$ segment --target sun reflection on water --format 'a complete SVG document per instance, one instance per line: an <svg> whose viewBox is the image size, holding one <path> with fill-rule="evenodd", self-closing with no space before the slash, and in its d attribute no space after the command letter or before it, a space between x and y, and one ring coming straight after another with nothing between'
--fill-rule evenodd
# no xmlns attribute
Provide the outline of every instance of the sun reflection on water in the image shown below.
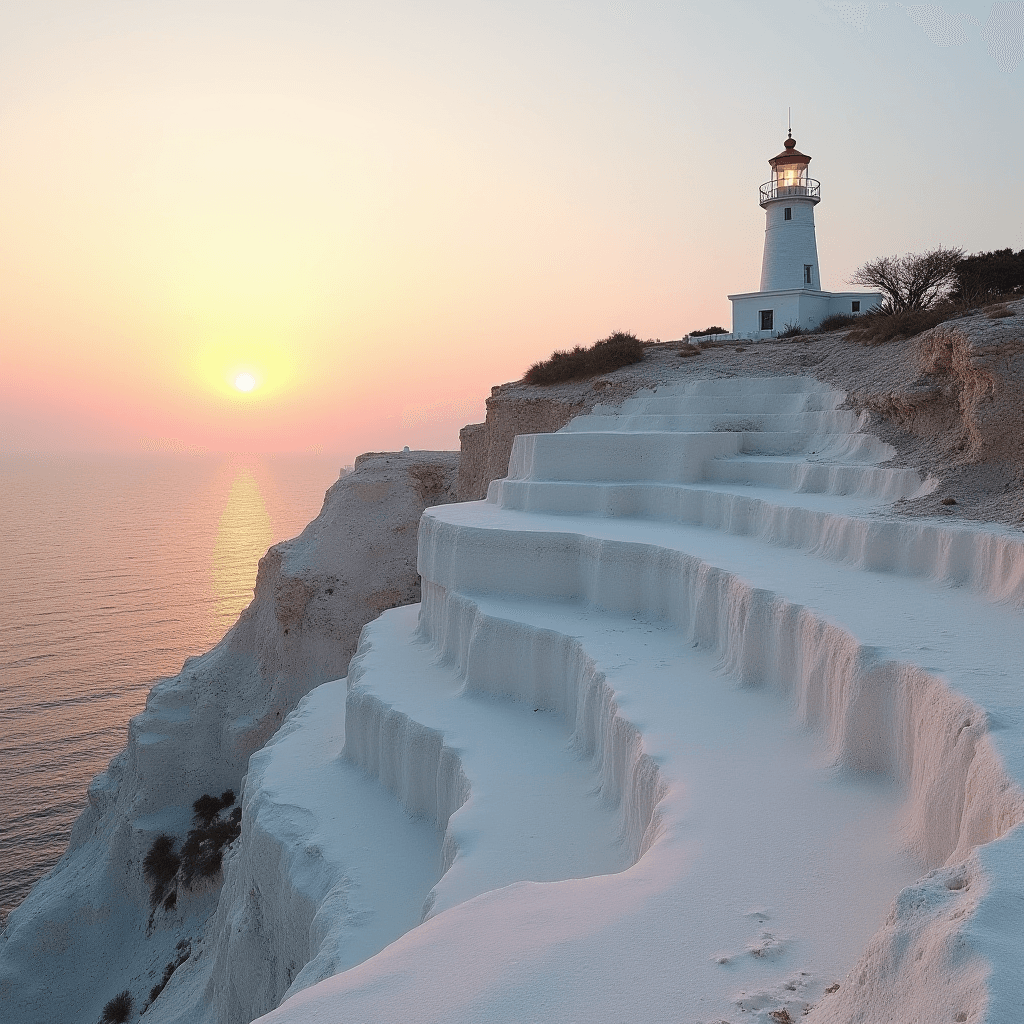
<svg viewBox="0 0 1024 1024"><path fill-rule="evenodd" d="M229 628L252 599L252 591L258 562L273 541L271 520L262 494L251 469L243 467L238 470L232 483L226 505L220 518L212 559L212 585L215 597L215 614L223 630Z"/></svg>

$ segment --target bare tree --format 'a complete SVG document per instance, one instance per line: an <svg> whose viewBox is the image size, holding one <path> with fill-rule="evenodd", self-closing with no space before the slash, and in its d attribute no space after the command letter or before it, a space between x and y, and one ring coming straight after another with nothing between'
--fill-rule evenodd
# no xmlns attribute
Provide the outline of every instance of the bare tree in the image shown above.
<svg viewBox="0 0 1024 1024"><path fill-rule="evenodd" d="M883 257L867 262L852 275L850 282L874 288L883 293L884 299L880 310L892 314L928 308L955 283L957 268L964 256L964 250L958 247L949 249L940 247L922 254Z"/></svg>

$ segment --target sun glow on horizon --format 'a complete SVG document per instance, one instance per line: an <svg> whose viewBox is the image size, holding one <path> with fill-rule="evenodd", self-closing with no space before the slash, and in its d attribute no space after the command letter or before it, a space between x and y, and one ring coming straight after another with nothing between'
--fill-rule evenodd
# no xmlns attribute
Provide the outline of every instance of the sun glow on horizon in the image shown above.
<svg viewBox="0 0 1024 1024"><path fill-rule="evenodd" d="M230 401L279 401L299 385L297 358L284 344L252 339L229 339L209 342L192 350L190 375L194 385L198 385L202 390Z"/></svg>

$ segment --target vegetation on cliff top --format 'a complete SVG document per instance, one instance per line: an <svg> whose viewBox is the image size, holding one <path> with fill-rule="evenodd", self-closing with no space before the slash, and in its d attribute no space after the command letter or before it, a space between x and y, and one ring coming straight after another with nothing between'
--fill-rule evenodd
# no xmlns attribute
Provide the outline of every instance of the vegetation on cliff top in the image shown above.
<svg viewBox="0 0 1024 1024"><path fill-rule="evenodd" d="M832 330L852 326L848 339L868 346L913 337L943 322L984 309L992 319L1013 315L1004 302L1024 294L1024 250L1016 254L1010 249L966 256L961 248L946 249L941 246L925 253L883 257L870 261L859 268L851 278L851 282L875 288L883 294L883 304L848 323L839 323L846 317L829 317L816 330Z"/></svg>
<svg viewBox="0 0 1024 1024"><path fill-rule="evenodd" d="M536 385L550 385L567 381L585 378L617 369L643 360L643 343L632 333L618 331L586 348L578 345L570 351L555 351L548 360L533 364L527 371L524 377L526 383Z"/></svg>

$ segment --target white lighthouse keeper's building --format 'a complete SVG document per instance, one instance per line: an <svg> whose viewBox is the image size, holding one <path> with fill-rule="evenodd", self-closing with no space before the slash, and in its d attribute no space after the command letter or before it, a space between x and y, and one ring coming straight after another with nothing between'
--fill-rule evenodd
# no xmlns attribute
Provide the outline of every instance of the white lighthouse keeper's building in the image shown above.
<svg viewBox="0 0 1024 1024"><path fill-rule="evenodd" d="M772 179L760 187L760 205L766 210L766 228L760 287L758 292L731 295L734 335L751 338L770 337L793 325L810 330L827 316L836 313L862 313L882 302L882 294L871 292L826 292L821 289L814 221L814 208L820 200L820 183L807 175L810 157L799 152L790 132L781 154L769 160L772 171Z"/></svg>

